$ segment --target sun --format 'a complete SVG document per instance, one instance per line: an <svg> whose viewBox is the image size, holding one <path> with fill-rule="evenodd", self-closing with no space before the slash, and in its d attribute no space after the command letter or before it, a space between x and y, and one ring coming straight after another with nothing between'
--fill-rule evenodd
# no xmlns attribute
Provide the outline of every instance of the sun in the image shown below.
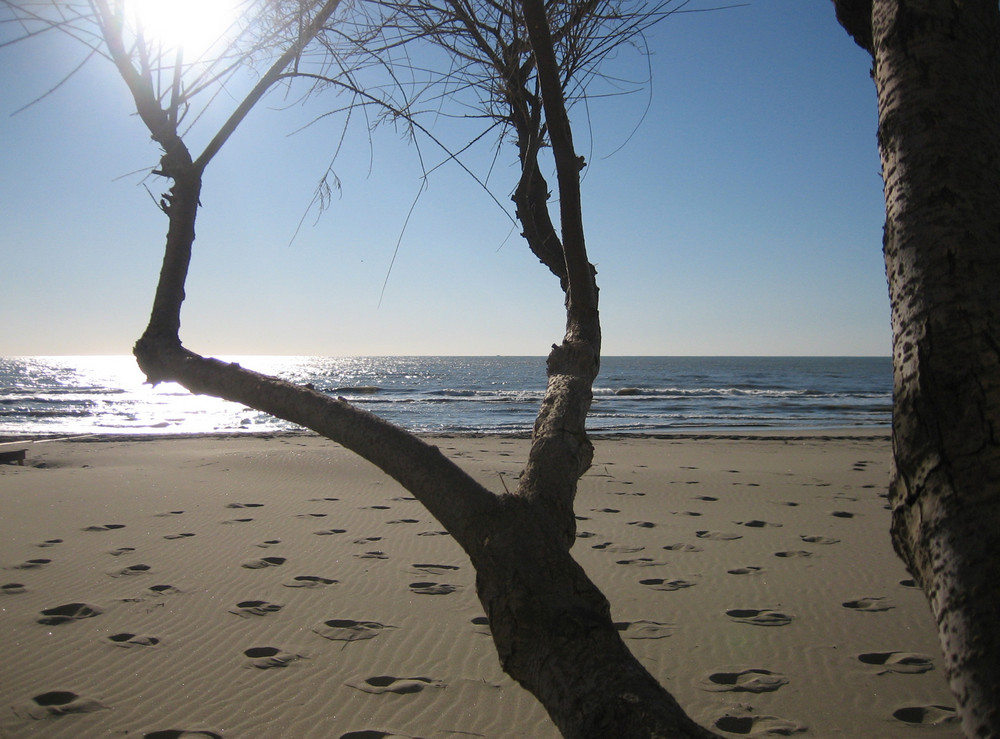
<svg viewBox="0 0 1000 739"><path fill-rule="evenodd" d="M236 0L130 0L128 7L137 31L141 31L147 41L159 43L166 48L175 48L183 51L186 58L194 58L208 51L221 39L226 36L236 20Z"/></svg>

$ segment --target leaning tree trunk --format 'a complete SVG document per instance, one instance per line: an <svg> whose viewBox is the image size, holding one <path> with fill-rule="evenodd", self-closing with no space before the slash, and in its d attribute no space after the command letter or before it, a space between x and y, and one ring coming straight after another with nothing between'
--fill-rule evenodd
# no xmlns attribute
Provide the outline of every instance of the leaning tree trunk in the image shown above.
<svg viewBox="0 0 1000 739"><path fill-rule="evenodd" d="M173 180L160 205L169 219L166 250L150 321L133 352L150 382L175 381L194 392L238 402L312 429L372 462L410 491L468 553L477 573L477 591L486 610L503 669L538 698L564 736L584 739L716 736L695 724L626 648L611 618L608 602L569 553L576 536L573 504L579 478L590 465L593 451L584 427L600 357L600 332L595 271L586 256L580 203L579 160L575 154L543 0L525 0L523 8L544 98L545 115L559 179L561 240L549 219L540 212L524 228L533 248L559 277L566 295L567 324L564 340L549 354L547 388L533 434L529 458L516 492L497 495L477 483L432 445L339 399L188 351L179 340L180 313L193 242L204 168L260 97L328 18L339 0L327 0L294 46L273 65L200 156L193 159L177 131L177 116L162 108L148 81L148 69L134 66L105 0L94 0L102 15L102 29L110 51L134 97L139 115L165 151L158 173ZM537 145L525 165L533 167L520 190L532 208L544 208L548 195L544 179L537 172Z"/></svg>
<svg viewBox="0 0 1000 739"><path fill-rule="evenodd" d="M996 0L836 0L839 21L873 57L879 109L878 141L882 160L887 215L884 248L892 311L894 372L893 467L890 493L893 545L926 593L937 621L947 677L967 736L1000 736L1000 204L1000 11Z"/></svg>

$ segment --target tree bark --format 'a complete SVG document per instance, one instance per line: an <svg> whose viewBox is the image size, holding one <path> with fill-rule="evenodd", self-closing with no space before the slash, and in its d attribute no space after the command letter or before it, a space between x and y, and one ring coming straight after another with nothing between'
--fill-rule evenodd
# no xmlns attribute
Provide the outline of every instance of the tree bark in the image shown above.
<svg viewBox="0 0 1000 739"><path fill-rule="evenodd" d="M948 680L967 736L1000 736L1000 513L1000 12L996 0L836 0L838 17L854 38L872 53L879 108L878 140L882 161L887 217L883 240L892 311L894 374L893 462L890 495L893 545L926 593L937 622Z"/></svg>

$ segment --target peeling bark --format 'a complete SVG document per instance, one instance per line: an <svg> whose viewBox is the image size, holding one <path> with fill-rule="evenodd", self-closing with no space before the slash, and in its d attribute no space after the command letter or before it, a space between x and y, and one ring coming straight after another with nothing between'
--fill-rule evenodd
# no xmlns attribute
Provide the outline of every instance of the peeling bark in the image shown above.
<svg viewBox="0 0 1000 739"><path fill-rule="evenodd" d="M1000 12L996 0L836 0L839 19L860 44L865 38L865 4L879 108L878 140L882 161L887 216L884 249L892 312L894 372L893 466L890 493L893 545L926 593L937 622L947 676L967 736L1000 736L1000 475L1000 122Z"/></svg>

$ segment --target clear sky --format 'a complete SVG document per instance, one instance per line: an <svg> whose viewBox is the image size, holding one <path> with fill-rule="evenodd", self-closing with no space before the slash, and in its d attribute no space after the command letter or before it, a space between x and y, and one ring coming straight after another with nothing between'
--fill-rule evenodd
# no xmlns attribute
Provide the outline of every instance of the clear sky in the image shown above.
<svg viewBox="0 0 1000 739"><path fill-rule="evenodd" d="M838 26L829 0L753 0L749 5L721 12L673 15L650 35L652 83L648 94L595 100L573 112L577 148L588 158L583 188L588 247L599 272L605 355L889 355L889 311L880 245L884 213L876 141L876 106L869 59ZM342 127L333 119L300 130L326 103L319 99L305 109L271 98L253 114L207 170L182 327L184 344L202 354L543 354L562 337L563 305L557 282L532 256L506 213L454 165L434 172L405 231L380 305L380 295L405 219L422 183L414 151L398 133L354 127L334 167L343 188L320 220L310 217L294 242L292 236L332 155ZM82 59L82 46L56 35L0 51L0 355L127 354L146 325L167 225L144 187L161 193L164 180L143 176L159 159L111 63L96 59L42 102L13 114L53 86ZM504 148L489 179L494 195L506 205L516 181L516 151ZM620 61L641 76L646 60L632 54Z"/></svg>

